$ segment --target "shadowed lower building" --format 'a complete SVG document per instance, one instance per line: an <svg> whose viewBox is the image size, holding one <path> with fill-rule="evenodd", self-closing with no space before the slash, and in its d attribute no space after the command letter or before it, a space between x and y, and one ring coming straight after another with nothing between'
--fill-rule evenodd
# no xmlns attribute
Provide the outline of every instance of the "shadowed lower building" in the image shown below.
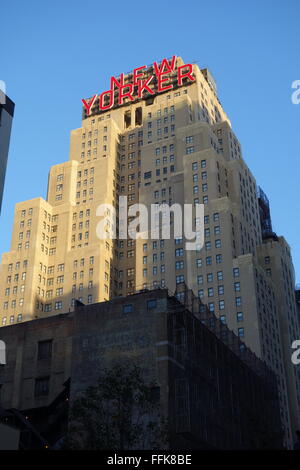
<svg viewBox="0 0 300 470"><path fill-rule="evenodd" d="M205 309L200 309L201 304L189 291L185 291L185 301L180 301L165 289L156 289L105 302L86 306L78 304L72 312L1 328L1 338L6 344L7 362L0 370L1 396L1 406L9 413L17 414L19 424L23 415L34 429L42 447L48 442L50 447L60 440L66 431L69 396L71 401L89 386L96 384L102 370L125 360L140 367L146 383L156 383L160 419L168 423L166 448L179 449L238 449L281 448L283 435L281 427L276 380L272 371L259 359L212 313ZM70 393L67 384L70 377Z"/></svg>

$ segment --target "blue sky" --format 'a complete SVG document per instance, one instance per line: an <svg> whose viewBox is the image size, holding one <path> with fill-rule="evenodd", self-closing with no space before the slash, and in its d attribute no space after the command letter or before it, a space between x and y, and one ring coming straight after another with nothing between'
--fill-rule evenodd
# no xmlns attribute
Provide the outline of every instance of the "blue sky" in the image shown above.
<svg viewBox="0 0 300 470"><path fill-rule="evenodd" d="M291 103L292 81L300 79L299 56L299 26L300 0L265 0L261 1L219 0L212 2L200 0L181 1L123 2L102 2L98 0L46 2L28 0L24 2L2 2L0 38L1 49L0 79L6 82L8 95L16 102L15 114L0 225L0 252L9 251L15 202L46 195L49 166L68 160L70 130L81 126L81 98L106 90L109 84L109 77L175 54L181 55L186 62L198 61L200 67L209 67L217 82L220 99L242 145L244 158L270 200L274 230L278 233L284 235L291 246L297 278L300 283L300 247L298 233L300 226L299 207L299 189L300 179L299 144L300 106Z"/></svg>

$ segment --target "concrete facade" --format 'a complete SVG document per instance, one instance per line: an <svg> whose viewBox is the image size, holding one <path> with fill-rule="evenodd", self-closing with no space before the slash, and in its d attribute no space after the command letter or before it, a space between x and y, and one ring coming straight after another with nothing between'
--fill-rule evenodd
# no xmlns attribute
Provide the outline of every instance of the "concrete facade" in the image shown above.
<svg viewBox="0 0 300 470"><path fill-rule="evenodd" d="M229 336L228 346L219 339L217 332L210 328L175 297L169 295L167 289L151 291L88 306L77 306L73 312L1 328L1 335L7 346L7 363L0 371L1 395L1 406L8 411L15 407L34 424L43 437L42 428L36 417L62 393L67 379L71 378L70 396L71 400L90 385L96 384L102 370L123 361L138 365L141 369L146 383L154 383L159 392L159 418L168 423L167 446L174 449L215 449L278 448L282 446L283 433L281 427L278 396L275 375L257 358L245 348L241 348L242 342L219 321L219 325ZM209 314L211 319L216 317Z"/></svg>

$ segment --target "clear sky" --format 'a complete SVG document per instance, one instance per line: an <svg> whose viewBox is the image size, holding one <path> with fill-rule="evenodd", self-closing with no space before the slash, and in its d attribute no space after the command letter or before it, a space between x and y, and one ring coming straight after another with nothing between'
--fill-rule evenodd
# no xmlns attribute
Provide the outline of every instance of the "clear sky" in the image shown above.
<svg viewBox="0 0 300 470"><path fill-rule="evenodd" d="M1 48L0 65L0 79L6 82L8 94L16 104L0 227L0 252L9 251L15 203L39 196L46 197L49 166L69 160L69 131L81 126L81 98L109 89L109 77L175 54L182 56L185 62L197 61L200 67L209 67L217 82L219 97L241 143L245 160L270 200L274 231L285 236L291 246L297 278L300 283L299 204L300 171L299 148L300 106L291 103L291 85L294 80L300 80L299 54L300 0L231 0L149 1L112 2L99 0L21 1L14 2L2 1L0 11L1 18L0 39Z"/></svg>

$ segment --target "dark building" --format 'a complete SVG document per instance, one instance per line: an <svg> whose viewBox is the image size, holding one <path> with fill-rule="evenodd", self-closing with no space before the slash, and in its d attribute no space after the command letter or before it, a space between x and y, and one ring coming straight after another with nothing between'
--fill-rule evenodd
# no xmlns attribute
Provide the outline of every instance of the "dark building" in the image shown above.
<svg viewBox="0 0 300 470"><path fill-rule="evenodd" d="M295 293L296 301L296 305L298 314L299 322L300 320L300 285L297 285L296 288Z"/></svg>
<svg viewBox="0 0 300 470"><path fill-rule="evenodd" d="M0 212L1 214L1 209L3 194L7 162L12 122L15 104L0 90Z"/></svg>
<svg viewBox="0 0 300 470"><path fill-rule="evenodd" d="M262 188L258 187L258 201L260 220L261 227L262 233L262 238L264 239L269 238L273 238L277 240L277 236L275 232L273 232L272 225L271 215L269 203L269 199L268 198L262 189Z"/></svg>
<svg viewBox="0 0 300 470"><path fill-rule="evenodd" d="M282 435L277 390L275 376L227 327L210 312L188 291L178 296L181 300L169 295L167 289L157 289L119 298L110 301L86 306L78 304L74 312L26 322L1 328L1 338L6 344L6 364L0 370L1 406L7 415L6 422L18 426L22 423L20 439L23 443L22 432L32 433L32 446L54 445L66 432L68 402L89 386L96 383L102 369L126 360L141 367L146 382L158 384L160 418L168 422L168 447L174 449L239 449L282 448ZM31 431L26 430L26 423L30 423Z"/></svg>

